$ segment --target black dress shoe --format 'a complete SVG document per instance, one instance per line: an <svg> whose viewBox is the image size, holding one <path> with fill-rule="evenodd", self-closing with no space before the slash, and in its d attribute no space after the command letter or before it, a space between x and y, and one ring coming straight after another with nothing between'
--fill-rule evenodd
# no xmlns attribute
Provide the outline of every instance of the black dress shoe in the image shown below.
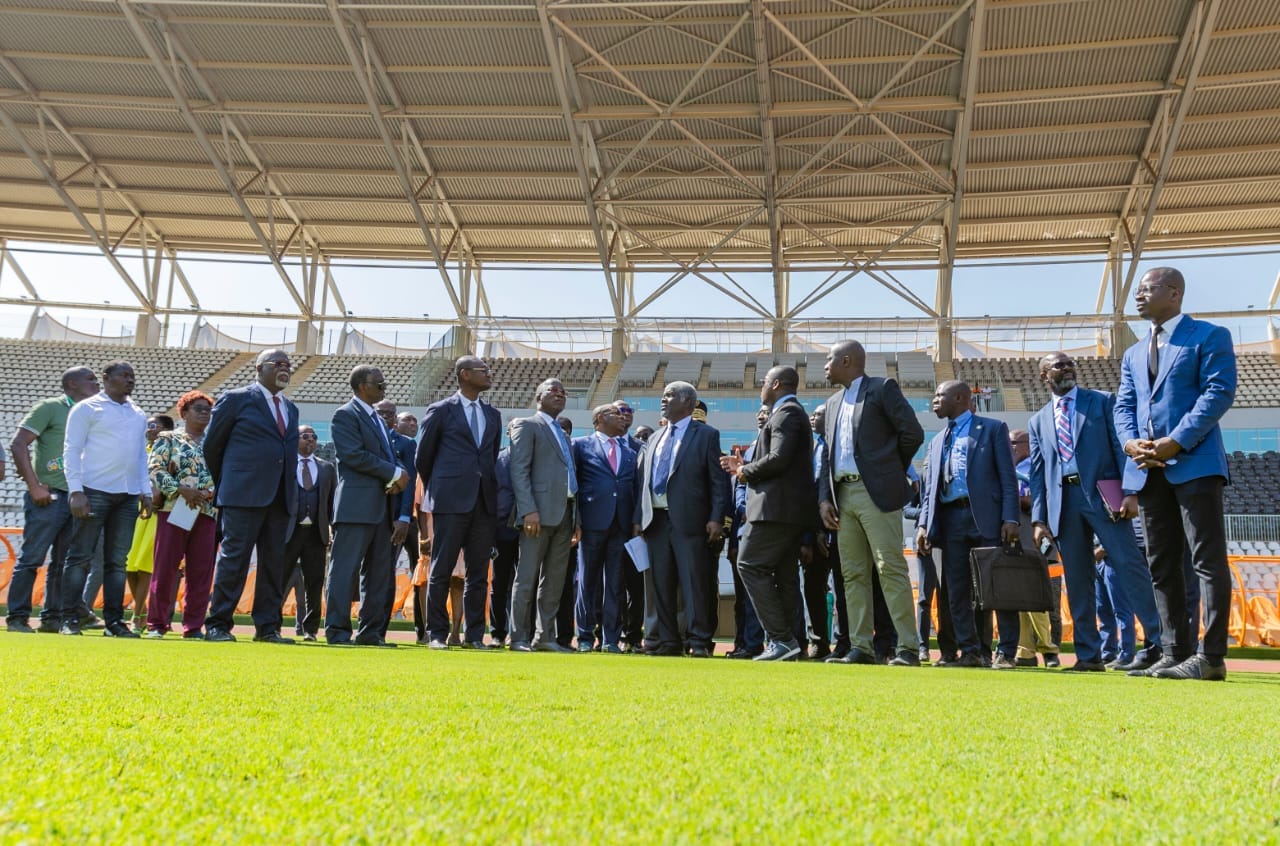
<svg viewBox="0 0 1280 846"><path fill-rule="evenodd" d="M849 664L875 665L877 661L875 657L859 648L855 647L850 649L846 655L834 663Z"/></svg>
<svg viewBox="0 0 1280 846"><path fill-rule="evenodd" d="M509 649L514 652L525 653L530 653L534 650L528 642L520 641L513 641Z"/></svg>
<svg viewBox="0 0 1280 846"><path fill-rule="evenodd" d="M107 625L103 631L104 636L108 637L123 638L127 639L131 638L135 639L141 636L135 632L126 624L122 622Z"/></svg>
<svg viewBox="0 0 1280 846"><path fill-rule="evenodd" d="M833 648L830 658L841 659L847 656L851 648L849 645L837 643Z"/></svg>
<svg viewBox="0 0 1280 846"><path fill-rule="evenodd" d="M206 639L204 633L198 630L195 630L190 632L184 632L182 635L182 639L187 640L202 640Z"/></svg>
<svg viewBox="0 0 1280 846"><path fill-rule="evenodd" d="M1063 672L1079 673L1080 672L1105 672L1107 666L1100 660L1086 661L1077 660L1074 664L1063 669Z"/></svg>
<svg viewBox="0 0 1280 846"><path fill-rule="evenodd" d="M957 656L953 654L943 654L935 661L931 664L936 667L945 667L953 665L957 660Z"/></svg>
<svg viewBox="0 0 1280 846"><path fill-rule="evenodd" d="M236 642L236 637L228 631L215 628L209 628L203 640L211 642Z"/></svg>
<svg viewBox="0 0 1280 846"><path fill-rule="evenodd" d="M1225 663L1213 666L1204 655L1197 654L1174 666L1155 671L1151 674L1158 678L1189 680L1224 681L1226 677L1226 670Z"/></svg>
<svg viewBox="0 0 1280 846"><path fill-rule="evenodd" d="M1044 663L1047 668L1057 668L1061 666L1060 656L1056 653L1048 653L1044 655Z"/></svg>
<svg viewBox="0 0 1280 846"><path fill-rule="evenodd" d="M1154 676L1156 672L1162 670L1174 667L1181 663L1180 660L1170 655L1164 655L1155 663L1145 669L1132 669L1126 672L1128 676L1139 677L1147 677Z"/></svg>
<svg viewBox="0 0 1280 846"><path fill-rule="evenodd" d="M1137 652L1130 662L1117 668L1127 672L1145 670L1152 668L1163 656L1162 650L1157 647Z"/></svg>
<svg viewBox="0 0 1280 846"><path fill-rule="evenodd" d="M705 647L699 646L693 646L690 651L690 657L697 658L710 658L710 653Z"/></svg>
<svg viewBox="0 0 1280 846"><path fill-rule="evenodd" d="M943 666L958 668L981 668L986 666L981 656L974 653L965 653L953 661L948 662Z"/></svg>
<svg viewBox="0 0 1280 846"><path fill-rule="evenodd" d="M734 660L750 660L757 654L759 654L746 649L735 649L726 654L726 658Z"/></svg>
<svg viewBox="0 0 1280 846"><path fill-rule="evenodd" d="M683 652L678 646L658 646L651 648L646 648L645 654L654 657L683 657Z"/></svg>
<svg viewBox="0 0 1280 846"><path fill-rule="evenodd" d="M893 659L889 661L889 666L912 666L919 667L921 663L917 654L909 651L901 651Z"/></svg>
<svg viewBox="0 0 1280 846"><path fill-rule="evenodd" d="M495 648L481 641L464 641L461 645L461 649L474 650L484 650L486 651Z"/></svg>
<svg viewBox="0 0 1280 846"><path fill-rule="evenodd" d="M571 654L575 652L572 648L566 647L555 641L547 642L536 642L531 645L534 652L550 652L554 653Z"/></svg>
<svg viewBox="0 0 1280 846"><path fill-rule="evenodd" d="M270 632L262 635L255 635L253 639L256 642L268 643L282 645L292 645L296 642L291 638L282 637L278 632Z"/></svg>
<svg viewBox="0 0 1280 846"><path fill-rule="evenodd" d="M1030 658L1015 658L1015 667L1038 667L1039 663L1037 657L1032 657Z"/></svg>

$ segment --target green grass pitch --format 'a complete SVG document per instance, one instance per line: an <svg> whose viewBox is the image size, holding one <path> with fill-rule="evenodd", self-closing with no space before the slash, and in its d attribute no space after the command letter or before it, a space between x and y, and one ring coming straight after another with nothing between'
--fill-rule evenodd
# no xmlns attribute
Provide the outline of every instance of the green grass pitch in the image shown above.
<svg viewBox="0 0 1280 846"><path fill-rule="evenodd" d="M1025 670L1010 672L709 661L594 655L492 654L237 644L4 635L0 639L3 686L0 729L0 843L646 843L1280 843L1280 675L1233 673L1225 685Z"/></svg>

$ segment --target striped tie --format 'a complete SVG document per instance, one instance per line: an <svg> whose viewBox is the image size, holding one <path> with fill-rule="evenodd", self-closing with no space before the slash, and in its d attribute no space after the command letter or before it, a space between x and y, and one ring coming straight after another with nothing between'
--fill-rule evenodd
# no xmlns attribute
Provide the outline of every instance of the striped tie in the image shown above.
<svg viewBox="0 0 1280 846"><path fill-rule="evenodd" d="M1058 402L1058 412L1055 416L1055 424L1057 435L1057 444L1059 456L1062 462L1069 462L1074 454L1074 449L1069 397L1061 397Z"/></svg>

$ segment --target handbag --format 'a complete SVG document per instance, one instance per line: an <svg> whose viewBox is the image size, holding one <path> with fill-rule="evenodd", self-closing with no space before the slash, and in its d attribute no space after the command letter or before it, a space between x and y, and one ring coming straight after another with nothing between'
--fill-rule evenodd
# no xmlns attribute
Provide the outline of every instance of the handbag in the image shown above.
<svg viewBox="0 0 1280 846"><path fill-rule="evenodd" d="M1040 612L1052 610L1054 603L1046 559L1037 550L1024 548L1019 541L1004 546L975 548L970 550L972 588L971 601L975 610L986 610L1028 612Z"/></svg>

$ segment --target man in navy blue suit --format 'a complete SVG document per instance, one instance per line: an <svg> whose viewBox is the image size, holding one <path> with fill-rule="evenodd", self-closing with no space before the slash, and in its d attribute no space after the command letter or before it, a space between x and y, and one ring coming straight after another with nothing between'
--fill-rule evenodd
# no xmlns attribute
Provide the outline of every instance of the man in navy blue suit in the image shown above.
<svg viewBox="0 0 1280 846"><path fill-rule="evenodd" d="M281 644L294 642L280 635L285 569L285 546L292 530L297 499L298 409L282 393L289 383L292 368L288 355L280 348L263 351L256 360L257 380L244 388L229 390L217 399L202 447L216 487L222 534L205 640L217 642L233 641L234 610L240 599L248 573L251 553L257 549L257 566L252 614L256 640Z"/></svg>
<svg viewBox="0 0 1280 846"><path fill-rule="evenodd" d="M1077 386L1074 360L1063 352L1053 352L1041 359L1040 375L1054 397L1031 418L1028 428L1031 461L1030 484L1035 542L1056 541L1061 556L1074 630L1075 662L1067 671L1103 671L1102 644L1097 627L1094 546L1094 536L1103 545L1143 626L1147 644L1123 670L1146 670L1162 657L1159 641L1161 628L1150 577L1130 524L1138 509L1136 490L1125 490L1120 510L1114 513L1099 491L1099 481L1119 483L1126 460L1113 425L1115 401L1113 395Z"/></svg>
<svg viewBox="0 0 1280 846"><path fill-rule="evenodd" d="M1224 680L1231 587L1223 511L1223 488L1230 476L1218 421L1232 405L1236 387L1236 363L1230 335L1226 329L1181 313L1185 284L1182 274L1172 267L1158 267L1144 274L1134 294L1138 313L1152 324L1149 336L1128 349L1122 359L1121 382L1115 409L1115 426L1125 453L1124 488L1138 491L1150 570L1162 625L1164 658L1142 673L1166 678ZM1200 652L1186 612L1186 580L1182 567L1187 544L1201 588L1206 624Z"/></svg>
<svg viewBox="0 0 1280 846"><path fill-rule="evenodd" d="M378 416L386 427L397 465L405 471L408 478L404 489L392 497L392 509L394 517L392 527L390 561L391 569L386 606L386 619L381 628L381 636L385 638L395 597L396 588L395 569L402 549L409 549L409 569L411 577L418 555L414 509L414 500L417 477L415 464L416 444L413 437L401 433L399 429L403 415L398 415L396 404L385 398L374 406ZM419 640L425 635L425 622L420 615L415 615L415 625L419 630ZM417 588L412 588L415 611L421 610L417 598L419 592ZM417 421L410 416L412 423L412 430L416 435Z"/></svg>
<svg viewBox="0 0 1280 846"><path fill-rule="evenodd" d="M621 654L620 642L625 608L625 567L629 565L624 555L623 545L630 534L634 505L634 480L637 454L627 439L624 419L615 405L606 403L592 411L593 434L573 440L572 449L579 486L578 496L581 536L579 544L577 590L575 605L579 651L591 651L598 630L601 638L600 648L605 652Z"/></svg>
<svg viewBox="0 0 1280 846"><path fill-rule="evenodd" d="M496 459L495 468L498 483L497 504L498 518L494 546L497 553L494 558L489 608L491 637L494 646L501 648L512 629L510 623L510 603L516 567L518 562L521 532L512 525L515 500L510 477L510 445L500 450ZM507 425L508 441L511 433L512 420Z"/></svg>
<svg viewBox="0 0 1280 846"><path fill-rule="evenodd" d="M385 396L385 382L380 369L363 364L353 369L349 380L354 398L332 414L331 431L338 461L333 521L334 533L326 589L325 634L329 645L347 645L352 639L350 608L358 576L362 596L355 644L374 646L388 646L383 637L392 589L391 527L396 518L395 507L408 480L408 474L397 462L387 429L374 407Z"/></svg>
<svg viewBox="0 0 1280 846"><path fill-rule="evenodd" d="M463 648L484 648L484 613L488 582L488 565L498 519L496 461L501 440L501 416L495 408L480 402L480 394L491 386L490 370L481 358L466 355L454 363L459 389L455 394L428 407L423 417L415 463L424 488L423 510L432 513L431 554L427 592L427 624L430 649L447 649L450 624L447 607L451 574L462 552L465 563Z"/></svg>
<svg viewBox="0 0 1280 846"><path fill-rule="evenodd" d="M969 552L974 548L1019 542L1019 510L1017 484L1006 423L972 414L971 388L961 381L948 381L938 385L931 404L936 415L950 422L930 443L926 471L927 477L916 536L917 553L928 556L935 544L941 548L942 582L949 606L956 643L962 654L947 667L983 667L986 645L980 643L971 600ZM1014 669L1020 628L1017 612L998 611L999 644L991 666L996 669Z"/></svg>

